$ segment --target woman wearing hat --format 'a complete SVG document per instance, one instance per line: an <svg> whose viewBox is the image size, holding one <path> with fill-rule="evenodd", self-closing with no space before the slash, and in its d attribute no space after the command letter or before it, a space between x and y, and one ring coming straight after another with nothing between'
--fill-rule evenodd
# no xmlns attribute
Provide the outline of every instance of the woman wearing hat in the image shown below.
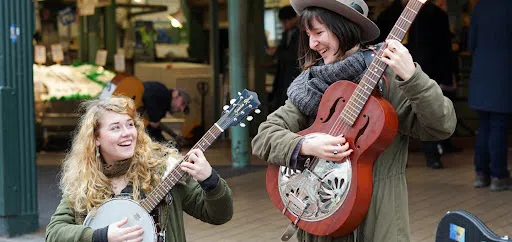
<svg viewBox="0 0 512 242"><path fill-rule="evenodd" d="M293 82L287 91L288 99L285 104L268 116L266 121L260 125L258 133L252 141L253 153L269 163L296 168L304 167L304 158L312 156L331 161L341 161L352 153L352 149L343 137L336 137L326 134L311 136L301 136L296 133L305 129L314 122L323 93L333 83L340 80L358 82L362 77L367 67L363 56L364 43L374 40L379 36L379 28L367 18L368 8L363 0L291 0L291 4L299 16L298 22L300 30L299 61L303 71ZM355 231L344 237L339 238L321 237L299 230L297 234L299 241L410 241L407 188L405 170L407 159L409 139L414 138L422 140L440 140L448 138L455 130L456 118L453 105L449 99L444 96L436 81L429 78L413 60L407 49L398 41L392 40L380 45L384 50L382 60L389 66L384 73L387 81L379 84L381 93L393 106L397 113L399 122L398 133L390 146L378 157L373 167L373 191L370 206L366 217Z"/></svg>

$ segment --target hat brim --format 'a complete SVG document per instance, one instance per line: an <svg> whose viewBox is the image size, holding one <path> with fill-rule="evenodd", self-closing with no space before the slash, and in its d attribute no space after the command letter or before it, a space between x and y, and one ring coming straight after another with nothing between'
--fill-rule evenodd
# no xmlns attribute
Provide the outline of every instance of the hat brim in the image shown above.
<svg viewBox="0 0 512 242"><path fill-rule="evenodd" d="M361 37L363 42L368 42L374 40L379 37L380 31L376 24L372 21L359 12L344 4L335 0L291 0L290 2L292 6L299 16L301 15L305 8L314 6L324 8L339 14L347 18L355 23L361 27L362 31L362 35Z"/></svg>

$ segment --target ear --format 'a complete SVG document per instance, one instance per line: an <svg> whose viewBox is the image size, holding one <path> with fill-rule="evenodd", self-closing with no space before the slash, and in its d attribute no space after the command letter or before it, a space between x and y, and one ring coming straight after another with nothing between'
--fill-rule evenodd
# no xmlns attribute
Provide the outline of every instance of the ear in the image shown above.
<svg viewBox="0 0 512 242"><path fill-rule="evenodd" d="M100 146L100 143L98 139L95 140L95 145L98 146Z"/></svg>

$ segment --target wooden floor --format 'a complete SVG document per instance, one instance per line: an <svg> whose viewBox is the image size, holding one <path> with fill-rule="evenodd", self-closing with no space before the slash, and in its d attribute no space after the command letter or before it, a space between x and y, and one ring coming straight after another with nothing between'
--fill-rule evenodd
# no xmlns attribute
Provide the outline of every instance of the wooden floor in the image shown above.
<svg viewBox="0 0 512 242"><path fill-rule="evenodd" d="M446 169L436 170L426 168L422 153L415 150L413 142L409 158L407 173L407 179L409 194L409 203L410 223L413 242L434 241L437 225L443 215L449 210L464 209L474 214L481 219L495 232L500 235L512 235L512 191L492 192L486 188L480 189L473 189L472 184L474 178L473 165L473 149L467 145L474 142L469 141L463 152L442 157ZM185 225L188 241L206 242L215 241L280 241L280 237L288 224L287 220L270 201L266 192L264 162L252 156L250 161L252 165L262 167L258 171L227 179L234 195L234 206L235 212L232 220L224 225L216 226L207 224L185 215ZM213 166L229 166L231 161L231 151L229 143L219 140L206 152L206 156ZM40 153L37 160L40 166L58 164L62 155ZM509 150L509 162L512 158L512 150ZM290 241L296 241L295 235Z"/></svg>
<svg viewBox="0 0 512 242"><path fill-rule="evenodd" d="M447 211L461 209L469 211L481 219L495 232L500 235L512 235L512 191L492 192L485 188L481 189L473 189L472 184L474 178L473 165L473 149L465 149L462 153L446 155L442 158L446 168L441 170L427 169L421 152L410 152L409 163L407 170L407 179L409 194L410 223L413 241L435 241L435 234L438 222ZM233 219L224 225L217 226L209 225L190 217L185 218L187 237L189 241L279 241L289 221L283 217L270 201L265 189L265 171L259 171L227 179L234 195L234 207L235 211ZM295 235L290 241L296 241Z"/></svg>

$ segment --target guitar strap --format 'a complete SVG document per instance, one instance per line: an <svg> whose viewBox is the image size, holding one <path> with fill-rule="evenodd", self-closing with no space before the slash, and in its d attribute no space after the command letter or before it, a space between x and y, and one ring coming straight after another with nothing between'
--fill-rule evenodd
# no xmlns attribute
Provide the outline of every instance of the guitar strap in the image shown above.
<svg viewBox="0 0 512 242"><path fill-rule="evenodd" d="M364 49L362 51L365 63L367 67L368 68L374 59L380 49L383 45L384 44L380 44L376 45L370 45L368 46ZM378 85L378 90L382 95L384 92L385 88L388 84L387 78L386 78L384 74L383 74L379 80Z"/></svg>

